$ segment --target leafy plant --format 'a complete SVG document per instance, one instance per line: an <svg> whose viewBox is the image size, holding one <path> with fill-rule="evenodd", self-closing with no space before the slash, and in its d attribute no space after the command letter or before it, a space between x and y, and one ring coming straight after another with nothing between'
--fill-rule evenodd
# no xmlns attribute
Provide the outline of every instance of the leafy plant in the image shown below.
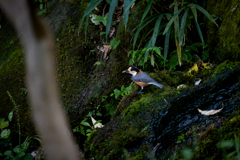
<svg viewBox="0 0 240 160"><path fill-rule="evenodd" d="M123 96L129 94L132 88L131 86L132 84L131 82L130 86L129 86L125 88L124 85L122 85L121 90L116 89L115 88L114 93L111 94L111 96L115 96L115 100L116 98L117 100L120 95Z"/></svg>
<svg viewBox="0 0 240 160"><path fill-rule="evenodd" d="M106 41L107 40L110 30L111 25L113 24L112 21L113 13L114 15L115 6L117 6L118 2L118 0L107 0L107 1L110 5L108 14L107 18L101 19L103 18L98 17L102 22L106 24ZM83 16L80 22L78 33L78 35L79 35L82 24L86 17L85 35L86 38L87 28L87 26L89 18L90 12L98 5L103 1L101 0L91 0L86 10L85 11ZM136 0L132 0L130 3L130 0L125 0L124 3L124 17L125 29L128 21L129 11L129 10L132 5ZM105 22L106 19L106 23Z"/></svg>
<svg viewBox="0 0 240 160"><path fill-rule="evenodd" d="M145 58L144 56L147 50L152 54L148 55L147 60L147 61L150 60L151 65L154 66L156 64L157 65L156 61L155 63L155 58L160 58L158 59L162 60L162 64L161 62L160 65L163 66L163 62L164 58L162 54L161 53L161 49L163 48L159 47L153 46L155 47L147 48L149 49L145 48L138 50L133 51L135 50L133 50L129 51L128 56L128 57L132 56L131 57L129 61L129 64L132 65L144 66L145 60L144 62Z"/></svg>
<svg viewBox="0 0 240 160"><path fill-rule="evenodd" d="M120 41L121 40L117 40L116 38L112 40L111 40L110 44L111 50L117 49L115 48L119 45Z"/></svg>
<svg viewBox="0 0 240 160"><path fill-rule="evenodd" d="M107 21L108 15L107 13L104 17L100 16L97 16L92 20L102 22L104 25L105 27L107 25ZM115 24L115 23L113 20L111 23L111 26Z"/></svg>
<svg viewBox="0 0 240 160"><path fill-rule="evenodd" d="M9 122L13 121L12 120L14 111L16 110L17 114L17 121L19 132L19 145L17 145L14 149L10 150L6 150L3 154L0 154L0 156L5 156L4 160L9 160L7 159L16 160L14 159L23 160L28 160L33 159L32 155L30 153L26 153L30 143L30 139L38 139L36 138L27 137L23 143L21 145L21 135L20 124L20 120L18 110L18 108L21 106L16 104L12 96L8 90L7 92L8 96L9 96L12 103L13 103L14 107L10 113L9 112L8 119L10 121L5 121L5 119L4 118L0 118L0 129L3 129L0 136L0 144L4 144L4 146L10 146L10 136L11 130L9 129L5 129L9 126ZM26 89L24 90L20 89L23 91L26 91ZM38 140L40 141L39 138Z"/></svg>
<svg viewBox="0 0 240 160"><path fill-rule="evenodd" d="M199 25L197 18L197 10L198 10L204 14L207 18L218 26L214 19L213 18L205 9L200 6L196 4L184 2L175 2L169 7L174 6L174 14L170 20L169 21L163 33L164 34L166 34L169 29L174 22L175 37L175 41L177 49L178 59L180 67L181 65L181 49L184 43L183 44L183 39L185 31L185 27L187 19L188 13L189 8L190 8L194 17L194 21L200 38L203 44L204 44L204 41L200 26ZM182 17L181 26L180 28L179 25L179 17L180 13L184 10L185 10L185 12ZM180 6L181 3L181 7L179 10L178 6Z"/></svg>
<svg viewBox="0 0 240 160"><path fill-rule="evenodd" d="M96 121L93 125L90 125L87 121L90 117L90 113L89 113L80 124L80 126L75 127L73 130L73 132L79 132L85 136L90 136L91 133L94 128L94 126L101 122L101 120ZM85 127L90 127L87 129L85 129Z"/></svg>
<svg viewBox="0 0 240 160"><path fill-rule="evenodd" d="M187 46L183 49L182 50L182 57L181 55L182 59L184 59L186 61L192 61L192 60L196 61L199 59L194 55L192 55L192 53L193 51L198 52L198 49L197 48L202 46L202 44L198 43L194 43L194 44ZM170 62L170 69L174 69L178 64L179 63L178 59L179 59L177 52L177 50L175 50L171 53Z"/></svg>

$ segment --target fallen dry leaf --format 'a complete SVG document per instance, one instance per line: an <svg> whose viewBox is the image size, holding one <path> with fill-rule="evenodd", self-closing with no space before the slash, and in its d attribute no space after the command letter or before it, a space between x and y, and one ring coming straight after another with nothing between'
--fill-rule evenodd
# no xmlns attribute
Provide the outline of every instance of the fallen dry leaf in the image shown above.
<svg viewBox="0 0 240 160"><path fill-rule="evenodd" d="M105 10L107 5L106 3L103 10L102 17L106 16L105 15Z"/></svg>
<svg viewBox="0 0 240 160"><path fill-rule="evenodd" d="M94 126L94 128L103 128L104 127L104 125L102 125L102 123L97 123L97 124L94 123L98 122L89 113L90 116L93 124ZM95 124L95 125L94 124Z"/></svg>
<svg viewBox="0 0 240 160"><path fill-rule="evenodd" d="M102 46L97 46L97 49L101 51L102 52L104 52L104 47Z"/></svg>
<svg viewBox="0 0 240 160"><path fill-rule="evenodd" d="M208 116L209 115L213 115L219 112L224 108L222 107L221 109L215 110L203 111L199 109L197 110L202 114Z"/></svg>
<svg viewBox="0 0 240 160"><path fill-rule="evenodd" d="M111 27L109 33L109 38L111 38L115 32L115 27Z"/></svg>
<svg viewBox="0 0 240 160"><path fill-rule="evenodd" d="M97 7L93 8L98 12L100 12L98 8Z"/></svg>
<svg viewBox="0 0 240 160"><path fill-rule="evenodd" d="M107 55L110 51L111 49L110 45L103 45L104 49L104 59L106 60L107 59Z"/></svg>

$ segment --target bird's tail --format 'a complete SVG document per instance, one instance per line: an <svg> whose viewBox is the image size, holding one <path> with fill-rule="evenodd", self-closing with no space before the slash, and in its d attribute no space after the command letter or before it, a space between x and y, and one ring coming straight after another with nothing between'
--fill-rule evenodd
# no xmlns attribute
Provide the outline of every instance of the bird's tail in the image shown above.
<svg viewBox="0 0 240 160"><path fill-rule="evenodd" d="M159 87L159 88L163 88L164 85L156 82L150 82L147 84L152 84Z"/></svg>

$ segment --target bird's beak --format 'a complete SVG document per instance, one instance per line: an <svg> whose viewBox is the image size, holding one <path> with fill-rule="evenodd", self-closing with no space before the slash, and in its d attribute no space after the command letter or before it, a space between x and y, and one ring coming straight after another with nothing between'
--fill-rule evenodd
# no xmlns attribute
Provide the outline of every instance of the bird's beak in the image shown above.
<svg viewBox="0 0 240 160"><path fill-rule="evenodd" d="M128 73L129 71L128 70L124 70L124 71L121 72L123 73Z"/></svg>

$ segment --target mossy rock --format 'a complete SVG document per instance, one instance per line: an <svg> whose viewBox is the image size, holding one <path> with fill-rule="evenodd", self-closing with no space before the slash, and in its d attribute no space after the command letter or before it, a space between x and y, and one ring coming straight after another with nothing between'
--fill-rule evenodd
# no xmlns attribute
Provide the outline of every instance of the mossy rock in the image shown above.
<svg viewBox="0 0 240 160"><path fill-rule="evenodd" d="M222 21L217 20L220 25L219 28L213 23L212 22L208 20L205 22L207 27L207 34L206 32L208 46L211 48L211 56L217 63L222 62L226 60L227 59L234 61L239 61L240 59L240 43L239 39L240 33L239 28L240 16L240 11L238 7L240 1L238 0L230 1L222 0L224 1L216 0L211 0L207 1L207 10L211 15L215 15L223 19L222 20Z"/></svg>
<svg viewBox="0 0 240 160"><path fill-rule="evenodd" d="M221 108L223 103L226 109L220 113L225 116L232 112L234 112L240 103L240 99L236 100L240 93L238 91L240 87L238 83L240 79L237 73L240 73L239 62L237 63L227 61L214 68L209 79L202 84L196 87L192 87L178 91L172 87L168 87L154 91L150 88L149 92L140 95L134 96L133 95L136 90L135 86L132 93L128 96L133 100L129 103L125 103L128 97L124 97L121 105L122 109L120 113L116 116L114 120L105 125L105 127L97 131L85 144L86 159L93 157L97 159L126 159L126 154L132 158L141 157L141 159L149 159L150 157L155 155L157 159L165 159L173 154L175 143L177 141L177 137L193 126L197 127L206 124L207 119L211 123L215 123L219 115L215 115L210 119L206 116L200 114L197 109L207 110ZM158 149L153 153L153 148L159 143L161 143ZM230 79L233 81L227 84ZM124 104L128 105L130 106L124 106ZM225 97L224 99L220 97Z"/></svg>

